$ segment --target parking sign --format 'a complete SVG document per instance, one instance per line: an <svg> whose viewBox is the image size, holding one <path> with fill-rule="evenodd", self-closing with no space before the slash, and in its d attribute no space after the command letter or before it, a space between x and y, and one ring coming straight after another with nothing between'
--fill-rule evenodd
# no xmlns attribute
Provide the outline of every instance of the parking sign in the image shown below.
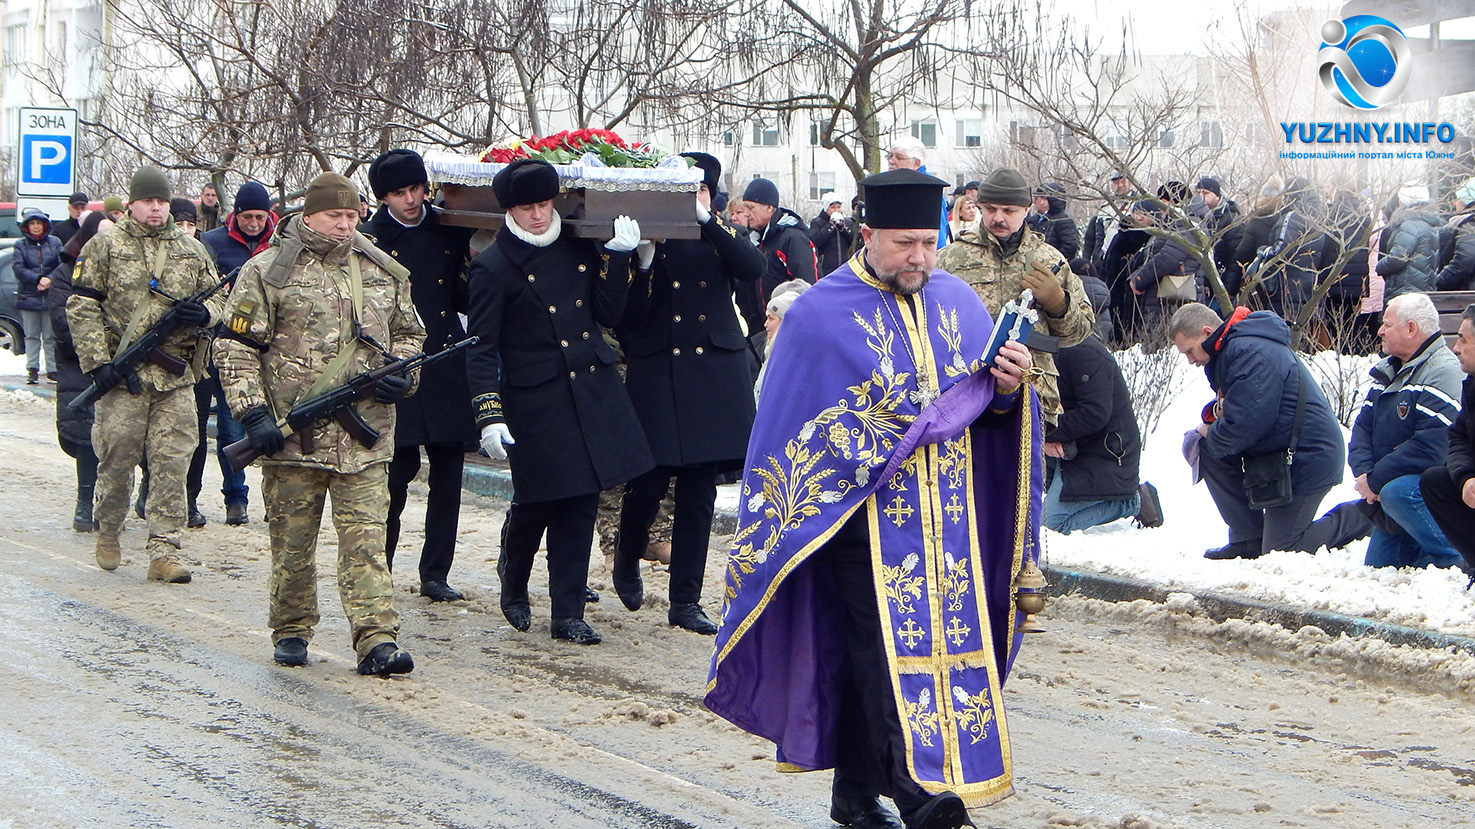
<svg viewBox="0 0 1475 829"><path fill-rule="evenodd" d="M74 109L52 108L20 108L19 113L20 120L16 178L18 196L67 198L74 189L76 132L76 113Z"/></svg>

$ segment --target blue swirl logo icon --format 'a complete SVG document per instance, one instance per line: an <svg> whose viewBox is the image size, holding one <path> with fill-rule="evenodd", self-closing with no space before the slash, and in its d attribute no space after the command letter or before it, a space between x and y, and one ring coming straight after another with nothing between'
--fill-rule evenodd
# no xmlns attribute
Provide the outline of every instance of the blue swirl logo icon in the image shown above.
<svg viewBox="0 0 1475 829"><path fill-rule="evenodd" d="M1356 15L1340 20L1327 20L1321 27L1322 45L1318 53L1319 75L1323 85L1339 102L1352 107L1367 110L1377 109L1394 102L1407 86L1411 69L1411 50L1404 34L1395 24L1383 18L1370 15Z"/></svg>

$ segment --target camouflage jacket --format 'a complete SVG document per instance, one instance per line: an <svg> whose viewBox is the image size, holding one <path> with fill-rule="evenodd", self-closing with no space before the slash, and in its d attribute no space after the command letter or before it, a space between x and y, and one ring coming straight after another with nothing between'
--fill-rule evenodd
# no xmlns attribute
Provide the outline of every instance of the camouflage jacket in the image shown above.
<svg viewBox="0 0 1475 829"><path fill-rule="evenodd" d="M155 287L171 297L184 297L212 287L218 280L213 262L203 245L178 229L171 218L162 228L151 228L126 215L119 224L89 241L81 252L73 275L73 294L67 301L66 312L82 371L90 372L112 359L140 303L148 303L133 336L135 340L168 310L172 302L149 288L160 256L168 257ZM184 361L188 366L182 375L175 375L148 361L135 370L141 383L163 392L197 383L208 351L209 328L186 327L178 330L161 345L163 351ZM221 318L225 301L223 289L206 302L213 322Z"/></svg>
<svg viewBox="0 0 1475 829"><path fill-rule="evenodd" d="M408 273L360 233L342 244L306 228L298 216L280 226L269 249L249 260L241 269L225 313L225 325L213 353L230 409L237 415L265 405L280 419L306 395L342 348L355 349L345 368L318 393L328 390L358 374L384 364L384 356L354 333L350 256L358 259L362 282L362 332L398 358L412 356L421 349L425 331L412 305ZM303 453L301 436L290 436L283 450L261 462L329 469L349 475L391 459L395 446L393 431L396 408L367 398L354 406L361 417L382 434L373 448L365 447L331 418L312 426L313 452ZM290 267L272 268L279 256L297 251Z"/></svg>
<svg viewBox="0 0 1475 829"><path fill-rule="evenodd" d="M990 232L966 233L939 253L937 266L968 282L983 301L991 316L997 320L1004 303L1021 295L1023 273L1036 260L1050 268L1060 263L1059 275L1067 295L1067 309L1061 317L1052 317L1041 309L1034 329L1050 336L1057 337L1061 348L1078 345L1094 330L1095 316L1080 278L1071 271L1061 254L1036 231L1025 229L1017 250L1006 257L998 240ZM1035 384L1046 420L1053 426L1062 410L1058 389L1058 376L1053 354L1032 350L1033 362L1044 374Z"/></svg>

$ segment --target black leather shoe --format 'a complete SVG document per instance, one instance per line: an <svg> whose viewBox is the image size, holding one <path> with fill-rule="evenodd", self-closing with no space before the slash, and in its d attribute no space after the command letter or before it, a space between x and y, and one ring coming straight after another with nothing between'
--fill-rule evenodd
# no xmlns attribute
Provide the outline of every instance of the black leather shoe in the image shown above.
<svg viewBox="0 0 1475 829"><path fill-rule="evenodd" d="M961 827L976 827L969 817L964 802L954 793L946 791L935 796L915 812L907 824L910 829L961 829Z"/></svg>
<svg viewBox="0 0 1475 829"><path fill-rule="evenodd" d="M1204 557L1211 560L1230 560L1239 558L1248 559L1256 559L1262 555L1261 544L1261 538L1246 541L1234 542L1218 548L1211 549L1205 552Z"/></svg>
<svg viewBox="0 0 1475 829"><path fill-rule="evenodd" d="M531 615L530 606L525 602L520 604L516 603L502 605L501 610L505 618L512 627L521 632L529 632L531 625Z"/></svg>
<svg viewBox="0 0 1475 829"><path fill-rule="evenodd" d="M226 519L225 523L230 526L238 526L246 524L249 521L247 504L228 504L226 507Z"/></svg>
<svg viewBox="0 0 1475 829"><path fill-rule="evenodd" d="M372 675L385 676L412 672L414 666L411 655L407 651L401 650L394 642L385 642L374 647L358 664L357 673L361 675Z"/></svg>
<svg viewBox="0 0 1475 829"><path fill-rule="evenodd" d="M626 608L632 612L639 610L643 603L643 584L639 569L640 565L639 556L627 559L618 549L615 554L615 561L612 573L612 582L617 594Z"/></svg>
<svg viewBox="0 0 1475 829"><path fill-rule="evenodd" d="M195 505L191 505L188 510L187 527L192 528L199 528L207 525L207 519L198 509Z"/></svg>
<svg viewBox="0 0 1475 829"><path fill-rule="evenodd" d="M696 633L706 635L715 635L719 628L707 617L698 603L678 603L672 605L668 613L668 620L671 625Z"/></svg>
<svg viewBox="0 0 1475 829"><path fill-rule="evenodd" d="M276 643L274 651L274 659L276 663L284 666L297 667L304 666L308 663L307 642L301 638L289 637L281 640Z"/></svg>
<svg viewBox="0 0 1475 829"><path fill-rule="evenodd" d="M594 590L586 586L584 603L596 603L600 601L600 595Z"/></svg>
<svg viewBox="0 0 1475 829"><path fill-rule="evenodd" d="M883 806L878 797L860 798L846 798L833 794L830 815L831 819L842 826L858 829L905 829L905 825L898 815Z"/></svg>
<svg viewBox="0 0 1475 829"><path fill-rule="evenodd" d="M582 645L588 645L599 644L602 640L600 635L596 632L581 618L560 618L553 620L551 631L552 638L565 640Z"/></svg>
<svg viewBox="0 0 1475 829"><path fill-rule="evenodd" d="M420 594L435 602L441 602L456 601L464 599L463 594L451 587L444 581L423 581L420 588Z"/></svg>

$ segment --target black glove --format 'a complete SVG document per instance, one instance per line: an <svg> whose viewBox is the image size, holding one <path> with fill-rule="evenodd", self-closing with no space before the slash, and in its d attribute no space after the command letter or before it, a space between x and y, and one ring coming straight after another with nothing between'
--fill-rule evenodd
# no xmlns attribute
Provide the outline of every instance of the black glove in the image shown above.
<svg viewBox="0 0 1475 829"><path fill-rule="evenodd" d="M1408 267L1408 263L1406 260L1392 256L1384 256L1379 259L1375 270L1377 274L1381 276L1388 276L1400 273Z"/></svg>
<svg viewBox="0 0 1475 829"><path fill-rule="evenodd" d="M111 363L105 363L88 374L101 393L105 393L123 382L124 378Z"/></svg>
<svg viewBox="0 0 1475 829"><path fill-rule="evenodd" d="M269 411L264 407L258 407L245 412L239 419L246 432L253 448L263 455L270 456L282 450L285 444L285 438Z"/></svg>
<svg viewBox="0 0 1475 829"><path fill-rule="evenodd" d="M412 383L406 376L390 374L383 377L377 381L374 391L374 401L384 404L390 404L395 403L404 398L409 392Z"/></svg>
<svg viewBox="0 0 1475 829"><path fill-rule="evenodd" d="M204 326L210 321L210 313L208 309L201 301L182 300L174 304L177 319L185 326Z"/></svg>

